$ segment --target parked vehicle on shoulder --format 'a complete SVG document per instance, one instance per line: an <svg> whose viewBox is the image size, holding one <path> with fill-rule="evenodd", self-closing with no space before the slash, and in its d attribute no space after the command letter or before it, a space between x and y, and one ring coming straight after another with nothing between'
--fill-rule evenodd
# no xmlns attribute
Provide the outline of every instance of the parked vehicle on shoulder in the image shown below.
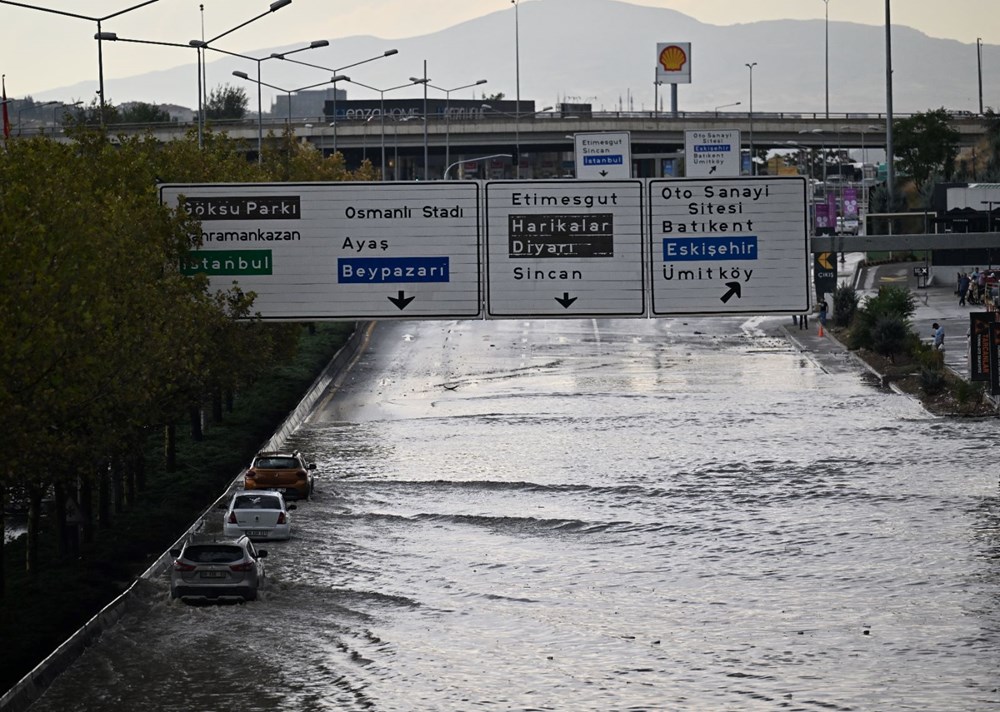
<svg viewBox="0 0 1000 712"><path fill-rule="evenodd" d="M257 550L249 537L242 536L237 538L222 538L190 539L181 548L169 551L175 558L172 569L170 586L172 598L185 600L198 599L218 600L233 599L248 601L255 601L265 579L265 571L262 559L267 556L266 550Z"/></svg>
<svg viewBox="0 0 1000 712"><path fill-rule="evenodd" d="M259 452L244 473L244 489L249 490L279 490L289 498L308 499L314 489L314 481L311 472L316 469L315 463L307 463L300 452Z"/></svg>
<svg viewBox="0 0 1000 712"><path fill-rule="evenodd" d="M287 505L280 491L242 491L235 493L231 499L223 521L223 533L229 537L246 536L253 540L287 540L290 536L291 525L289 510L294 509L296 505Z"/></svg>

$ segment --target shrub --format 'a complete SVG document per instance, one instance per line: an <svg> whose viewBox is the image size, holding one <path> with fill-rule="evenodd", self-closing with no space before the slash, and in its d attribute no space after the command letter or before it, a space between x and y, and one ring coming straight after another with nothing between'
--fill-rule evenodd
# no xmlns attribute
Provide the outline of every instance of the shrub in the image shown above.
<svg viewBox="0 0 1000 712"><path fill-rule="evenodd" d="M920 379L921 387L927 395L934 395L943 391L946 385L946 377L944 371L941 369L923 367L920 371Z"/></svg>
<svg viewBox="0 0 1000 712"><path fill-rule="evenodd" d="M871 331L871 345L873 350L878 353L894 360L896 355L902 353L906 344L909 331L906 321L897 315L883 315L878 318Z"/></svg>
<svg viewBox="0 0 1000 712"><path fill-rule="evenodd" d="M904 335L898 338L903 339L909 331L909 318L915 313L916 298L908 288L895 286L882 286L877 294L866 298L862 307L858 310L852 326L851 348L871 348L882 353L875 345L874 332L877 323L884 318L891 318L901 322L904 327ZM892 347L895 353L899 352L901 345ZM881 347L887 348L887 344Z"/></svg>
<svg viewBox="0 0 1000 712"><path fill-rule="evenodd" d="M854 318L859 302L859 296L854 288L845 284L837 287L834 293L834 305L833 320L835 325L842 327L848 327Z"/></svg>

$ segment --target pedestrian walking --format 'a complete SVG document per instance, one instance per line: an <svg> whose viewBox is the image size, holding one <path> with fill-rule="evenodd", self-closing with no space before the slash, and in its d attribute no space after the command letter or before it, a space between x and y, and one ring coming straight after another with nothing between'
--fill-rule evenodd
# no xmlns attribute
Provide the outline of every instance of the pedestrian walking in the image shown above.
<svg viewBox="0 0 1000 712"><path fill-rule="evenodd" d="M945 335L944 328L937 322L932 323L933 335L933 349L940 351L944 351L945 349L944 343Z"/></svg>
<svg viewBox="0 0 1000 712"><path fill-rule="evenodd" d="M828 311L828 305L824 298L819 303L818 316L821 326L825 328L826 327Z"/></svg>
<svg viewBox="0 0 1000 712"><path fill-rule="evenodd" d="M964 272L960 274L958 284L959 306L965 306L967 294L969 290L970 281L968 275Z"/></svg>

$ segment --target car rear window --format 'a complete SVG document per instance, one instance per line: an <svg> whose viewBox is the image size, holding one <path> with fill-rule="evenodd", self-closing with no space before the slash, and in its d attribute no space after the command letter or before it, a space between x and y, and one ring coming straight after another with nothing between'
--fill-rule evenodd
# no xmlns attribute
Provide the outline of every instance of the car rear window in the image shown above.
<svg viewBox="0 0 1000 712"><path fill-rule="evenodd" d="M234 509L281 509L280 501L277 497L262 495L240 495L235 498Z"/></svg>
<svg viewBox="0 0 1000 712"><path fill-rule="evenodd" d="M253 467L260 469L290 469L298 467L298 463L295 458L287 457L273 457L269 458L258 458Z"/></svg>
<svg viewBox="0 0 1000 712"><path fill-rule="evenodd" d="M189 546L184 550L183 557L190 561L198 563L229 563L241 560L244 555L241 547L232 545L226 545L212 544L210 545L195 545Z"/></svg>

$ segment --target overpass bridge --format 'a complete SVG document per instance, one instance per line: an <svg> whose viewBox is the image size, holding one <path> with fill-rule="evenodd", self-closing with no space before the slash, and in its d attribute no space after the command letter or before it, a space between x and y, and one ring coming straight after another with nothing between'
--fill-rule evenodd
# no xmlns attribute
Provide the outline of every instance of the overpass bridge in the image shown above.
<svg viewBox="0 0 1000 712"><path fill-rule="evenodd" d="M521 154L521 171L515 171L511 159L479 166L468 178L505 178L519 173L521 178L566 178L573 174L574 133L588 132L626 132L630 133L635 177L663 177L667 161L683 156L685 130L740 130L744 147L749 147L751 129L754 149L877 149L885 146L885 114L812 114L753 112L597 112L583 116L562 112L537 112L520 115L486 111L464 114L456 118L432 114L425 123L423 116L370 113L367 119L351 118L332 122L322 116L288 119L247 119L236 122L209 122L215 130L227 132L231 137L245 141L250 151L255 151L259 137L280 136L289 126L298 140L309 142L325 153L341 151L352 168L366 159L379 169L384 162L387 180L441 179L449 163L495 154ZM115 126L113 131L130 134L150 131L158 140L171 141L193 129L195 124L173 123L141 126ZM961 147L972 147L985 133L980 117L964 116L953 119Z"/></svg>

